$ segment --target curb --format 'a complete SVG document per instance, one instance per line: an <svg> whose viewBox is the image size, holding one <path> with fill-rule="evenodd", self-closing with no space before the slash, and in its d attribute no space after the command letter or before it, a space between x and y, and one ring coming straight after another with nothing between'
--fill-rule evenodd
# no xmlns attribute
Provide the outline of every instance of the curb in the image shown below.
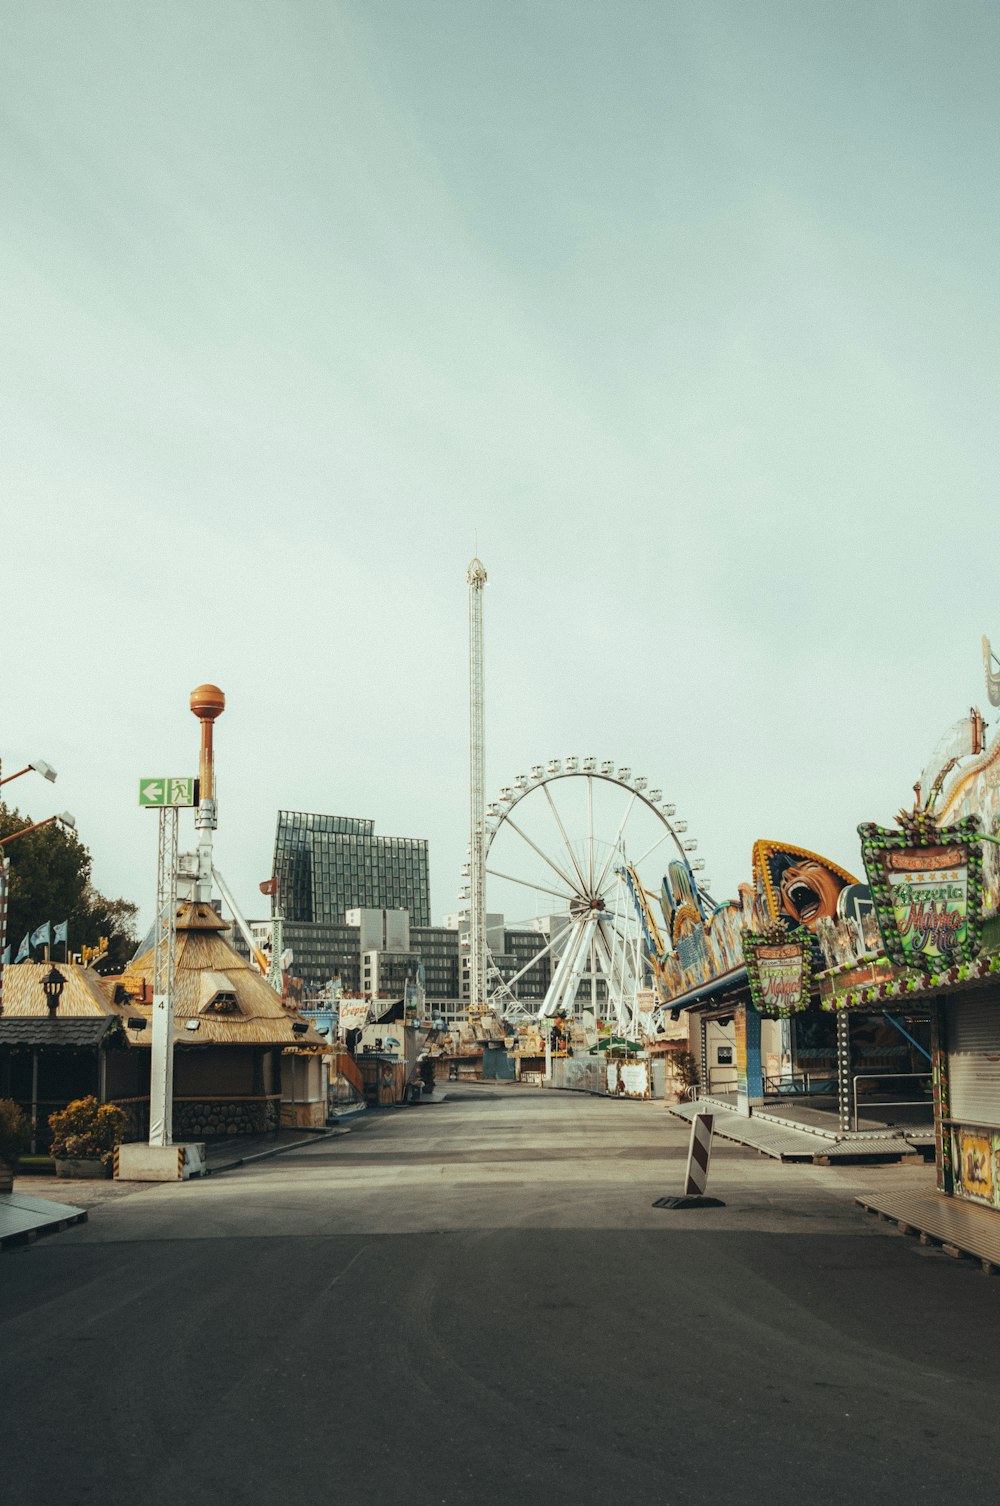
<svg viewBox="0 0 1000 1506"><path fill-rule="evenodd" d="M294 1142L243 1156L238 1156L231 1160L208 1166L203 1175L207 1177L276 1157L285 1153L302 1149L304 1145L339 1136L349 1133L349 1129L340 1127L306 1132L312 1137L309 1141Z"/></svg>

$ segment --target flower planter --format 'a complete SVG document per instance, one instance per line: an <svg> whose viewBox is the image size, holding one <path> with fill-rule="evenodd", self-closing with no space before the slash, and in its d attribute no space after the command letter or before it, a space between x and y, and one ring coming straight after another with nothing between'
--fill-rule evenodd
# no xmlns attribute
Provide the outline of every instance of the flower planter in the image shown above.
<svg viewBox="0 0 1000 1506"><path fill-rule="evenodd" d="M87 1179L110 1179L113 1168L111 1162L105 1163L99 1159L81 1158L55 1158L56 1174L58 1178Z"/></svg>

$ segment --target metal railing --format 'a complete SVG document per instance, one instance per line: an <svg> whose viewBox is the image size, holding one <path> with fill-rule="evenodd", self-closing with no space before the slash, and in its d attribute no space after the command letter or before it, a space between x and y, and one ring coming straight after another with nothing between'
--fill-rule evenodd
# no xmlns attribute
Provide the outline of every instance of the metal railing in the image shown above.
<svg viewBox="0 0 1000 1506"><path fill-rule="evenodd" d="M738 1083L738 1073L735 1065L723 1065L708 1068L708 1074L707 1091L736 1091ZM725 1082L716 1080L725 1073Z"/></svg>
<svg viewBox="0 0 1000 1506"><path fill-rule="evenodd" d="M780 1097L787 1096L807 1096L820 1093L831 1095L836 1094L836 1077L834 1072L795 1072L783 1073L776 1076L764 1076L763 1080L764 1092Z"/></svg>
<svg viewBox="0 0 1000 1506"><path fill-rule="evenodd" d="M853 1128L855 1132L859 1130L858 1085L859 1081L877 1081L920 1078L918 1079L932 1079L932 1071L897 1073L873 1072L855 1075L852 1079ZM898 1100L880 1101L875 1105L879 1110L890 1107L911 1106L927 1101L912 1098L908 1100Z"/></svg>

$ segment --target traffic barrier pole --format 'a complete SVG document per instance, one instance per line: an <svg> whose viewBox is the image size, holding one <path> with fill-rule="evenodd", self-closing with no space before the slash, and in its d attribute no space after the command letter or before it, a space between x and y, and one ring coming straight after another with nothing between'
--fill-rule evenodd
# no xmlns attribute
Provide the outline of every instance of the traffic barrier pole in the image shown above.
<svg viewBox="0 0 1000 1506"><path fill-rule="evenodd" d="M704 1194L707 1184L712 1145L714 1118L713 1113L697 1113L692 1120L684 1196L700 1196Z"/></svg>

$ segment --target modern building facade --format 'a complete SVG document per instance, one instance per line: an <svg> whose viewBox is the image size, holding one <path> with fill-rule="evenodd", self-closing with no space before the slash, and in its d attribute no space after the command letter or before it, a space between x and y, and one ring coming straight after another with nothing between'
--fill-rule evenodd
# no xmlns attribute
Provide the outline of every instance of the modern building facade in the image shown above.
<svg viewBox="0 0 1000 1506"><path fill-rule="evenodd" d="M371 820L313 813L278 811L272 871L277 880L279 902L287 924L314 923L341 926L348 911L360 908L406 910L415 926L430 926L430 902L428 845L425 839L378 836Z"/></svg>
<svg viewBox="0 0 1000 1506"><path fill-rule="evenodd" d="M277 902L283 914L281 948L292 953L290 972L303 980L307 996L316 996L333 980L346 994L401 995L409 984L419 984L432 1013L449 1019L467 1012L470 998L470 942L467 916L447 916L441 927L430 924L428 843L423 839L376 836L372 820L283 810L277 816L272 872L277 880ZM561 948L546 949L553 935L564 928L565 917L545 917L526 926L509 928L502 913L486 916L491 992L499 980L512 982L512 992L530 1008L536 1007L548 989ZM605 999L605 981L600 977L592 988L586 975L580 985L578 1008ZM271 922L258 920L250 926L261 946L271 945Z"/></svg>
<svg viewBox="0 0 1000 1506"><path fill-rule="evenodd" d="M401 996L411 982L422 986L430 1013L449 1019L465 1014L470 994L467 937L454 926L414 926L403 909L356 907L346 912L343 923L284 921L281 945L293 955L289 971L304 982L307 996L317 996L332 982L349 995ZM488 934L494 963L504 981L519 973L547 944L544 930L507 929L502 915L490 915ZM544 997L550 978L550 953L515 983L516 994L531 1007ZM266 950L272 945L272 921L258 920L249 923L257 945ZM238 936L233 945L243 947Z"/></svg>

